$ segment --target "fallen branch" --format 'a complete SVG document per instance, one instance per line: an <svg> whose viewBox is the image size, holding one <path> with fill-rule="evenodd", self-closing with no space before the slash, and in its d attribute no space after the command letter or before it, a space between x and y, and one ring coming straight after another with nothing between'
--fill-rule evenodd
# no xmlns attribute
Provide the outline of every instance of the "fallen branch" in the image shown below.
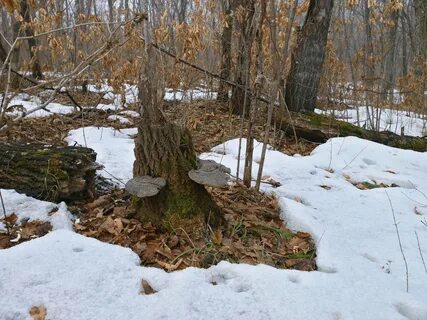
<svg viewBox="0 0 427 320"><path fill-rule="evenodd" d="M426 263L424 259L420 244L418 235L416 231L415 232L414 230L417 241L418 248L420 256L421 257L425 272L427 273L427 268Z"/></svg>
<svg viewBox="0 0 427 320"><path fill-rule="evenodd" d="M6 225L7 234L10 235L10 231L9 226L7 220L6 210L5 208L4 201L2 195L1 188L0 190L0 199L3 211L4 219L5 227Z"/></svg>
<svg viewBox="0 0 427 320"><path fill-rule="evenodd" d="M389 202L393 217L394 224L398 240L401 253L404 261L406 272L406 292L409 292L409 272L408 265L405 254L404 253L401 240L399 231L392 202L388 194L387 190L384 190L387 196Z"/></svg>

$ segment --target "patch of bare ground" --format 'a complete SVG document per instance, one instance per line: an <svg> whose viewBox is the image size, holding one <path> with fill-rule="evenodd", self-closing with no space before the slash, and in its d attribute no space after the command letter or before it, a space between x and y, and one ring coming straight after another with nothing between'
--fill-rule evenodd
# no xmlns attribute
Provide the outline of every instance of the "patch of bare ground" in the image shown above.
<svg viewBox="0 0 427 320"><path fill-rule="evenodd" d="M208 189L225 216L226 224L218 229L212 229L202 221L193 219L185 222L179 221L179 225L174 221L169 221L167 229L160 229L149 223L144 223L132 218L134 213L132 209L130 196L126 193L118 190L100 197L93 202L70 207L81 217L75 225L76 232L110 243L130 248L140 256L143 265L159 267L169 271L179 270L190 266L206 268L223 260L239 263L258 264L262 263L279 268L290 268L309 271L316 269L315 260L315 246L309 234L301 232L294 233L287 229L280 217L280 211L277 200L273 197L245 187L239 184L222 189Z"/></svg>

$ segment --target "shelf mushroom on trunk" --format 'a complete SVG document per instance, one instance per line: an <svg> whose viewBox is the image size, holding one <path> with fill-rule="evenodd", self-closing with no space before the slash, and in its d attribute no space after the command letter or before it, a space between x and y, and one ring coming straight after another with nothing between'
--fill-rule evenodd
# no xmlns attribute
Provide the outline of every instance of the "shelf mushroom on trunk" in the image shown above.
<svg viewBox="0 0 427 320"><path fill-rule="evenodd" d="M182 220L200 217L207 223L213 227L217 227L224 221L221 213L204 186L215 187L222 187L227 186L230 170L226 167L211 160L202 160L198 159L196 162L196 167L190 170L187 175L180 176L181 183L177 184L176 176L171 176L169 178L147 176L149 175L137 176L127 182L125 188L133 197L133 205L135 209L135 217L142 222L150 222L159 227L166 227Z"/></svg>
<svg viewBox="0 0 427 320"><path fill-rule="evenodd" d="M166 180L162 178L155 178L148 176L138 176L140 177L135 177L127 182L125 186L125 190L131 194L139 198L150 197L157 195L160 191L160 190L166 186Z"/></svg>
<svg viewBox="0 0 427 320"><path fill-rule="evenodd" d="M230 169L212 160L206 160L198 159L197 162L198 167L189 171L188 175L190 179L197 183L205 186L216 187L222 187L226 186L229 179Z"/></svg>

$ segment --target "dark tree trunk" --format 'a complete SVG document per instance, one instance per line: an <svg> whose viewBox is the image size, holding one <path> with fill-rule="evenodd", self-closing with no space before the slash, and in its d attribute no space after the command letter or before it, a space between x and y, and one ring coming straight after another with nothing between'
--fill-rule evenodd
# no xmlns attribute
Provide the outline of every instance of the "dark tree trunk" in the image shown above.
<svg viewBox="0 0 427 320"><path fill-rule="evenodd" d="M416 23L417 27L416 26L417 56L418 54L424 63L427 59L427 49L426 51L427 45L427 0L414 0L415 16ZM420 71L422 68L422 62L419 69Z"/></svg>
<svg viewBox="0 0 427 320"><path fill-rule="evenodd" d="M223 12L226 18L221 37L221 48L222 52L221 57L221 65L220 74L221 78L229 80L231 72L231 51L233 23L233 18L232 14L234 0L223 0L222 7L223 5ZM229 99L229 87L222 81L220 81L218 92L217 100L224 102L227 102Z"/></svg>
<svg viewBox="0 0 427 320"><path fill-rule="evenodd" d="M395 67L396 59L396 46L397 36L399 17L400 16L399 11L396 10L390 13L390 19L393 23L393 24L388 31L388 47L385 53L385 66L384 70L385 74L385 78L383 84L383 92L387 93L389 91L393 89L395 80L396 70L396 65Z"/></svg>
<svg viewBox="0 0 427 320"><path fill-rule="evenodd" d="M407 39L407 35L406 22L403 18L403 14L402 12L400 18L402 30L402 76L405 77L407 76L408 72L408 58Z"/></svg>
<svg viewBox="0 0 427 320"><path fill-rule="evenodd" d="M0 143L0 188L12 189L40 199L53 201L83 199L94 196L94 189L95 171L100 166L96 164L96 153L91 149L79 147L48 147L44 145L35 145L11 143Z"/></svg>
<svg viewBox="0 0 427 320"><path fill-rule="evenodd" d="M38 79L42 79L43 77L39 57L37 51L37 42L35 38L30 38L27 40L29 47L29 52L31 60L32 74L33 78ZM30 10L28 4L28 0L21 0L20 5L20 13L24 20L24 24L30 24L31 22ZM34 34L30 26L24 26L25 34L28 37L32 37Z"/></svg>
<svg viewBox="0 0 427 320"><path fill-rule="evenodd" d="M247 95L247 99L245 99L245 88L250 89L249 79L249 75L251 64L251 50L254 37L254 22L253 20L255 8L254 0L239 0L236 7L241 6L244 10L245 14L241 20L236 19L237 24L239 27L240 34L238 50L237 64L235 72L235 82L239 85L233 87L232 92L231 103L232 113L243 115L243 111L248 108L243 107L246 101L246 107L250 105L249 95Z"/></svg>
<svg viewBox="0 0 427 320"><path fill-rule="evenodd" d="M317 96L322 68L325 57L325 52L333 5L333 0L310 0L309 7L305 21L301 31L298 35L297 44L292 57L292 63L286 86L286 101L289 109L295 111L313 111L316 104Z"/></svg>

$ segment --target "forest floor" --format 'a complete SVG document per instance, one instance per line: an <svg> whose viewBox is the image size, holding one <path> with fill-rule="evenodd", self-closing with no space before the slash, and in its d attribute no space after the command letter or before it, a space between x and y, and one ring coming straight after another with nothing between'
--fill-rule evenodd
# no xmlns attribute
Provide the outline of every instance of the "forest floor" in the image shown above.
<svg viewBox="0 0 427 320"><path fill-rule="evenodd" d="M208 190L226 214L228 226L218 232L203 230L197 225L195 235L179 229L167 234L128 218L129 198L120 188L132 175L133 153L133 137L138 120L134 103L130 100L125 111L117 102L91 93L88 105L101 101L99 106L80 112L60 104L51 106L62 115L40 114L14 126L0 139L55 144L87 145L98 153L97 161L102 164L100 198L90 202L59 205L30 198L10 190L2 190L9 224L13 226L13 237L6 236L4 220L0 246L12 248L0 250L0 319L31 319L30 314L47 314L46 319L159 319L163 318L186 319L325 319L426 319L427 271L424 259L427 255L427 154L396 149L353 137L335 138L320 146L287 138L274 131L270 143L276 147L268 149L261 194L233 183L229 188ZM242 169L245 158L237 159L240 120L228 113L227 108L212 101L168 102L164 111L170 118L190 128L197 151L202 159L212 159L225 165L235 174L238 160ZM262 145L256 140L253 167L256 176ZM260 117L255 127L257 140L261 139L264 120ZM310 272L288 269L317 270Z"/></svg>

